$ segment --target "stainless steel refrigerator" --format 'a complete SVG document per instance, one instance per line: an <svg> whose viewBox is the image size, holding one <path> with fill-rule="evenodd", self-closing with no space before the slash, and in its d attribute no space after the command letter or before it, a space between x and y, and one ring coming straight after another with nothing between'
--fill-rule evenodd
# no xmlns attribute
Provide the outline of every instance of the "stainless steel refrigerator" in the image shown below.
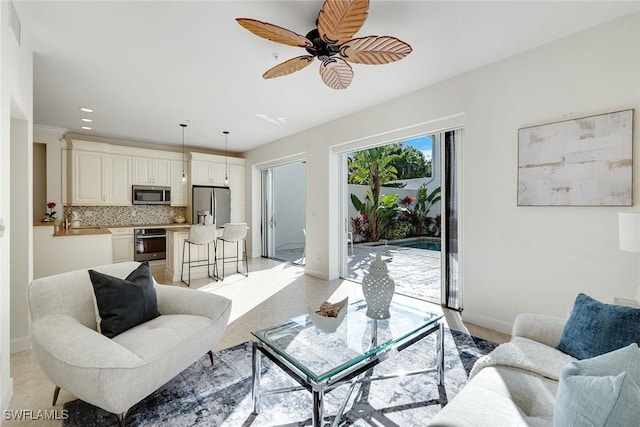
<svg viewBox="0 0 640 427"><path fill-rule="evenodd" d="M203 215L203 211L208 211L209 214L213 216L215 223L218 227L230 222L230 189L227 187L203 186L194 185L192 188L192 215L191 224L199 224L199 215Z"/></svg>

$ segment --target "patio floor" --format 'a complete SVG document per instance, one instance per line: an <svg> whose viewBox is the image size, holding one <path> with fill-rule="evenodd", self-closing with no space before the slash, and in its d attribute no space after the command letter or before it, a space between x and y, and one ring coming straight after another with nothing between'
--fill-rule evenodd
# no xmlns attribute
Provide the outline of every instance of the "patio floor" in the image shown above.
<svg viewBox="0 0 640 427"><path fill-rule="evenodd" d="M353 254L348 256L348 275L346 279L361 283L371 263L375 259L376 253L380 251L383 261L388 262L389 275L394 280L396 287L395 292L440 304L440 251L385 245L376 246L355 244ZM302 249L296 250L276 251L276 258L297 264L303 264Z"/></svg>

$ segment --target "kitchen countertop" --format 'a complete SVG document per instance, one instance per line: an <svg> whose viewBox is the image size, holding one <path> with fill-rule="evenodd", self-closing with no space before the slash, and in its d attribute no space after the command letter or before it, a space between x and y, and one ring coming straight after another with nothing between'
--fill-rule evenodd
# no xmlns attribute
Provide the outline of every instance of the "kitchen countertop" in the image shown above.
<svg viewBox="0 0 640 427"><path fill-rule="evenodd" d="M61 225L61 223L34 221L33 226L47 226L54 227L53 235L57 237L64 236L92 235L111 234L109 229L118 228L164 228L170 230L174 230L177 228L189 231L189 224L179 223L151 224L104 225L86 225L78 227L73 227L69 229L64 229Z"/></svg>
<svg viewBox="0 0 640 427"><path fill-rule="evenodd" d="M106 228L96 226L92 227L91 226L87 227L74 227L67 229L60 227L54 231L54 237L69 236L79 236L96 235L111 234L111 232Z"/></svg>
<svg viewBox="0 0 640 427"><path fill-rule="evenodd" d="M108 228L134 228L138 229L143 228L169 228L182 227L189 226L189 224L183 223L166 223L162 224L131 224L109 225L104 225L101 227Z"/></svg>
<svg viewBox="0 0 640 427"><path fill-rule="evenodd" d="M188 232L190 231L190 227L188 224L187 226L177 227L167 229L167 232L173 232L177 233L182 232Z"/></svg>

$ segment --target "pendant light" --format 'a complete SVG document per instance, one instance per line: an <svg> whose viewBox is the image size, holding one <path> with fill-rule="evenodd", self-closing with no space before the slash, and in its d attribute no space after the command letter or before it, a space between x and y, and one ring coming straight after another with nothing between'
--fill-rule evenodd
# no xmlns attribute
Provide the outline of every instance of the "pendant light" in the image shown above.
<svg viewBox="0 0 640 427"><path fill-rule="evenodd" d="M185 155L185 148L184 135L185 129L188 125L183 123L179 125L182 127L182 141L183 161L183 165L182 174L181 178L183 183L185 183L187 179L187 177L185 171L186 160Z"/></svg>
<svg viewBox="0 0 640 427"><path fill-rule="evenodd" d="M225 175L224 182L225 186L228 186L229 182L228 177L228 165L227 158L228 154L227 147L227 140L229 133L229 131L222 131L225 136Z"/></svg>

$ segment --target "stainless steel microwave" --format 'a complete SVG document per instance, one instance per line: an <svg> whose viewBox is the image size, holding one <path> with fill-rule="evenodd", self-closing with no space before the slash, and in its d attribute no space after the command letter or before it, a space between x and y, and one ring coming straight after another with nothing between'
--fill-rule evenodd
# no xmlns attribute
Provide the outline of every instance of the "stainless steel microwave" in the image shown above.
<svg viewBox="0 0 640 427"><path fill-rule="evenodd" d="M158 186L150 186L134 185L132 188L132 203L135 205L169 205L171 202L171 191L170 187Z"/></svg>

